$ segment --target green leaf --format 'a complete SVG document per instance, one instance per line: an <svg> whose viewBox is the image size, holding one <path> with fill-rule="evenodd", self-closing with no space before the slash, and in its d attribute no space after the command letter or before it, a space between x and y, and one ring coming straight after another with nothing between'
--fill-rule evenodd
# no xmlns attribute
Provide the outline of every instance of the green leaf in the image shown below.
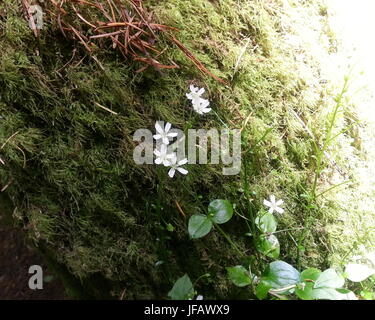
<svg viewBox="0 0 375 320"><path fill-rule="evenodd" d="M262 300L266 298L270 289L272 289L272 286L266 281L260 281L256 289L256 295L258 299Z"/></svg>
<svg viewBox="0 0 375 320"><path fill-rule="evenodd" d="M340 288L345 284L345 280L342 276L338 275L334 269L327 269L319 275L319 276L315 282L314 288L332 288L337 289L335 288Z"/></svg>
<svg viewBox="0 0 375 320"><path fill-rule="evenodd" d="M305 283L298 284L296 289L295 292L298 297L303 300L315 300L313 296L313 289L314 283L309 282Z"/></svg>
<svg viewBox="0 0 375 320"><path fill-rule="evenodd" d="M168 295L172 300L186 300L191 299L194 295L194 290L193 285L188 275L186 273L185 275L177 280Z"/></svg>
<svg viewBox="0 0 375 320"><path fill-rule="evenodd" d="M371 276L375 274L375 269L373 269L365 265L359 264L348 264L345 269L345 272L349 280L355 282L361 282L365 280Z"/></svg>
<svg viewBox="0 0 375 320"><path fill-rule="evenodd" d="M260 252L264 254L264 255L273 259L277 259L279 257L280 253L280 245L278 239L273 235L268 236L264 235L261 235L256 241L255 246L256 244L256 249Z"/></svg>
<svg viewBox="0 0 375 320"><path fill-rule="evenodd" d="M213 200L209 205L208 210L208 214L212 219L213 222L218 224L222 224L227 222L232 218L233 214L233 207L231 203L227 200L223 200L217 199L218 200Z"/></svg>
<svg viewBox="0 0 375 320"><path fill-rule="evenodd" d="M302 283L298 284L296 289L295 292L298 297L303 300L314 300L313 293L314 283L318 278L322 272L319 270L315 268L310 268L303 271L300 276L301 280Z"/></svg>
<svg viewBox="0 0 375 320"><path fill-rule="evenodd" d="M245 287L251 284L252 282L249 272L242 266L236 266L234 267L230 267L226 268L228 273L229 278L236 286L241 287Z"/></svg>
<svg viewBox="0 0 375 320"><path fill-rule="evenodd" d="M258 228L264 233L272 233L276 231L277 229L277 222L273 214L267 212L259 216L255 219L255 222Z"/></svg>
<svg viewBox="0 0 375 320"><path fill-rule="evenodd" d="M312 294L312 298L318 300L353 300L353 295L355 298L355 296L352 292L348 291L348 293L342 293L338 291L339 289L324 287L325 288L321 288L313 289Z"/></svg>
<svg viewBox="0 0 375 320"><path fill-rule="evenodd" d="M301 281L311 280L312 281L316 281L322 272L318 269L314 268L310 268L305 270L301 273Z"/></svg>
<svg viewBox="0 0 375 320"><path fill-rule="evenodd" d="M286 287L297 284L300 280L300 273L292 266L285 262L281 261L276 261L269 264L262 277L261 281L266 281L269 286L274 289L278 289Z"/></svg>
<svg viewBox="0 0 375 320"><path fill-rule="evenodd" d="M191 238L196 239L201 238L208 234L211 230L213 225L211 221L207 216L203 215L193 215L189 220L188 229L189 235L190 233Z"/></svg>
<svg viewBox="0 0 375 320"><path fill-rule="evenodd" d="M174 231L174 228L172 224L168 223L166 226L167 231L172 232Z"/></svg>

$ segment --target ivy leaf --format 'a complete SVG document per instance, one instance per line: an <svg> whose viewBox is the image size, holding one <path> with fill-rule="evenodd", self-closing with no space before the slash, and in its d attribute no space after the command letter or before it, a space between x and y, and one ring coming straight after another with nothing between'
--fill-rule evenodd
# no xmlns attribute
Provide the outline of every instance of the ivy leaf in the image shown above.
<svg viewBox="0 0 375 320"><path fill-rule="evenodd" d="M340 288L345 284L345 280L342 276L338 275L334 269L327 269L319 275L319 276L315 282L314 288L334 288L332 289Z"/></svg>
<svg viewBox="0 0 375 320"><path fill-rule="evenodd" d="M209 205L208 210L208 214L212 219L213 222L218 224L222 224L227 222L232 218L233 214L233 206L228 200L224 200L216 199L218 200L213 200Z"/></svg>
<svg viewBox="0 0 375 320"><path fill-rule="evenodd" d="M208 234L211 230L213 225L210 219L205 215L193 215L189 220L188 227L188 231L191 237L191 238L196 239L201 238Z"/></svg>
<svg viewBox="0 0 375 320"><path fill-rule="evenodd" d="M258 228L264 233L272 233L276 231L277 227L277 222L273 214L267 212L259 216L255 219L255 222Z"/></svg>
<svg viewBox="0 0 375 320"><path fill-rule="evenodd" d="M264 235L261 235L257 240L255 244L258 251L264 254L264 255L273 259L277 259L279 257L280 253L280 245L278 239L273 235L268 236Z"/></svg>
<svg viewBox="0 0 375 320"><path fill-rule="evenodd" d="M186 273L185 275L177 280L168 295L172 300L186 300L191 299L194 295L194 290L193 285L188 275Z"/></svg>
<svg viewBox="0 0 375 320"><path fill-rule="evenodd" d="M369 277L375 274L375 269L373 269L365 265L359 264L348 264L345 269L345 272L349 280L355 282L361 282L365 280Z"/></svg>
<svg viewBox="0 0 375 320"><path fill-rule="evenodd" d="M233 267L228 267L227 270L229 278L236 286L241 287L245 287L251 284L252 282L251 278L248 271L242 266L237 266Z"/></svg>

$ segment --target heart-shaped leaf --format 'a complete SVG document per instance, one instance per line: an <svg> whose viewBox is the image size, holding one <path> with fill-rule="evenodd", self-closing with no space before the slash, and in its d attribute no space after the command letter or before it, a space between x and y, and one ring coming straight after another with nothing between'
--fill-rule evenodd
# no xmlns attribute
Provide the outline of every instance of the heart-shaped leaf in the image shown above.
<svg viewBox="0 0 375 320"><path fill-rule="evenodd" d="M189 235L190 233L191 238L196 239L201 238L208 234L211 230L213 225L211 221L207 216L203 215L193 215L189 220L188 229Z"/></svg>
<svg viewBox="0 0 375 320"><path fill-rule="evenodd" d="M209 205L208 210L208 214L211 218L214 223L221 224L228 222L231 219L233 215L233 206L228 200L224 200L218 199L217 200L213 200Z"/></svg>

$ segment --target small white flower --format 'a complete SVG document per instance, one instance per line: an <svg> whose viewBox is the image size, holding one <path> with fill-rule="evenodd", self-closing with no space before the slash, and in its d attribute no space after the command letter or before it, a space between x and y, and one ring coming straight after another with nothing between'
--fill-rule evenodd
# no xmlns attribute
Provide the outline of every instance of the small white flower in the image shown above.
<svg viewBox="0 0 375 320"><path fill-rule="evenodd" d="M190 90L191 92L186 94L187 98L192 101L193 105L194 105L200 102L201 98L201 95L204 94L205 90L204 88L200 88L193 86L195 85L190 85Z"/></svg>
<svg viewBox="0 0 375 320"><path fill-rule="evenodd" d="M211 110L212 109L207 107L211 104L210 103L208 100L202 99L201 100L198 105L193 105L194 110L199 114L202 115L211 111Z"/></svg>
<svg viewBox="0 0 375 320"><path fill-rule="evenodd" d="M164 144L167 145L170 143L169 138L172 138L177 136L179 134L169 132L172 126L171 123L167 122L164 129L161 126L157 121L155 124L155 127L157 134L153 136L155 140L157 140L161 139Z"/></svg>
<svg viewBox="0 0 375 320"><path fill-rule="evenodd" d="M155 164L162 164L165 166L169 166L169 165L174 158L176 158L176 157L175 153L168 154L167 145L163 144L162 143L160 150L155 149L154 152L157 158L155 160Z"/></svg>
<svg viewBox="0 0 375 320"><path fill-rule="evenodd" d="M276 199L274 195L271 195L270 197L270 201L264 200L263 204L268 207L269 207L269 213L271 213L271 214L275 211L280 214L284 213L284 209L283 209L280 207L278 207L284 203L284 202L285 201L281 200L276 201Z"/></svg>
<svg viewBox="0 0 375 320"><path fill-rule="evenodd" d="M188 161L189 160L185 158L177 162L177 158L175 157L169 161L168 167L169 166L171 167L168 173L169 177L172 178L174 177L176 171L179 171L181 174L186 175L188 172L189 171L181 167L183 165L187 163Z"/></svg>
<svg viewBox="0 0 375 320"><path fill-rule="evenodd" d="M203 300L203 295L198 295L196 299L197 300Z"/></svg>
<svg viewBox="0 0 375 320"><path fill-rule="evenodd" d="M186 94L187 98L192 101L192 103L194 111L201 115L202 115L211 111L211 108L207 108L210 104L209 100L204 99L201 97L203 93L204 95L205 90L204 88L200 88L193 86L195 85L190 85L190 90L191 92Z"/></svg>

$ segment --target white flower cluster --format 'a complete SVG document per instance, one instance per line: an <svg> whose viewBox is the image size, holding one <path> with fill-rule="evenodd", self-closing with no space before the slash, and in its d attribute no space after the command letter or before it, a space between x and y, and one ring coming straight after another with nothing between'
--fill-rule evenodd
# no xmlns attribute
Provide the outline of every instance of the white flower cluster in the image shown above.
<svg viewBox="0 0 375 320"><path fill-rule="evenodd" d="M178 137L176 136L179 134L170 132L172 127L171 123L167 122L163 129L160 124L156 121L155 127L157 134L153 136L155 140L161 140L162 144L159 151L158 149L153 150L156 157L155 164L159 165L163 165L170 168L168 173L169 177L173 178L176 171L180 172L180 173L185 175L189 172L180 166L184 165L188 162L187 158L177 161L177 157L176 153L172 152L173 153L168 153L168 146L170 142L170 138Z"/></svg>
<svg viewBox="0 0 375 320"><path fill-rule="evenodd" d="M194 111L201 115L202 115L211 111L211 108L209 108L210 103L209 100L207 100L201 97L205 92L205 89L196 87L194 85L190 85L190 90L191 92L186 94L187 98L192 101L192 103Z"/></svg>
<svg viewBox="0 0 375 320"><path fill-rule="evenodd" d="M185 169L181 167L189 162L187 158L178 161L176 153L172 152L168 153L168 146L170 142L170 139L176 138L178 134L171 132L172 127L171 123L167 122L164 128L157 122L155 124L156 133L153 137L156 141L161 140L162 144L159 149L154 149L154 154L156 157L155 164L159 165L163 165L170 168L168 174L172 179L177 171L184 175L185 175L189 172ZM194 111L201 115L202 115L211 111L210 104L209 100L200 97L205 93L205 89L196 87L194 85L190 85L190 93L186 94L187 98L192 101Z"/></svg>

